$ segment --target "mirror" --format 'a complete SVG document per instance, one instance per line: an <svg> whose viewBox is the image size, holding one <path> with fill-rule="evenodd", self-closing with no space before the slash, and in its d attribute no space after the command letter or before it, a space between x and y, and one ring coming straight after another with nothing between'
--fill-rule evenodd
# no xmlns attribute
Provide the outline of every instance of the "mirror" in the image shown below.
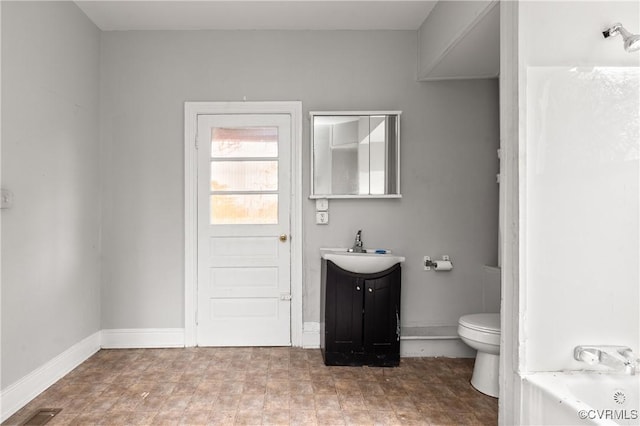
<svg viewBox="0 0 640 426"><path fill-rule="evenodd" d="M401 111L391 112L311 112L312 167L311 188L311 198L401 198L399 183L399 120Z"/></svg>

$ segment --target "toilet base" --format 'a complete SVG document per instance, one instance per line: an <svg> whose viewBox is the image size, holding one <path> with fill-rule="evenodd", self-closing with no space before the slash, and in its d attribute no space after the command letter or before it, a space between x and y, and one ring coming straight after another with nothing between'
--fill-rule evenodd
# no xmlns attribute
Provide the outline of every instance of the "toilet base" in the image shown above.
<svg viewBox="0 0 640 426"><path fill-rule="evenodd" d="M499 392L498 378L499 364L499 355L495 355L478 351L476 356L473 374L471 380L471 385L479 391L487 395L498 398Z"/></svg>

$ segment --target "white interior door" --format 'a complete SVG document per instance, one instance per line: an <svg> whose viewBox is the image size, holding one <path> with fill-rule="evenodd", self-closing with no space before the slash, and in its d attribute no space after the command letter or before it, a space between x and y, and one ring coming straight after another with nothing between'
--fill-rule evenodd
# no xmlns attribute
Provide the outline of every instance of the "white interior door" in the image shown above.
<svg viewBox="0 0 640 426"><path fill-rule="evenodd" d="M290 213L291 185L291 116L283 114L225 114L221 115L199 115L198 121L198 235L197 342L199 346L287 346L291 344Z"/></svg>

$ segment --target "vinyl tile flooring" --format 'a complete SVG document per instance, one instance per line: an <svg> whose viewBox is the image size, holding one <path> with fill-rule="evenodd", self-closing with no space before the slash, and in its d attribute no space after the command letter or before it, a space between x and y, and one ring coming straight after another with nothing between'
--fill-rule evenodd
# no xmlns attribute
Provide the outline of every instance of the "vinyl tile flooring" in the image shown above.
<svg viewBox="0 0 640 426"><path fill-rule="evenodd" d="M21 425L40 408L62 408L60 413L46 425L332 425L497 425L497 400L475 390L469 383L474 359L432 358L403 358L398 368L354 367L326 367L318 349L281 348L182 348L173 349L101 350L38 396L4 423L8 425Z"/></svg>

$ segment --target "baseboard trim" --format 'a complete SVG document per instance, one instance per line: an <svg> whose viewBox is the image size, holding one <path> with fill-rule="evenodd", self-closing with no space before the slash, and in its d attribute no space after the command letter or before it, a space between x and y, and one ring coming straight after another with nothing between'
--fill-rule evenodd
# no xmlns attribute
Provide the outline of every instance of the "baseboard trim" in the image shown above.
<svg viewBox="0 0 640 426"><path fill-rule="evenodd" d="M464 358L471 358L475 357L475 351L462 342L456 332L456 327L412 327L408 328L403 328L400 347L400 357L441 357ZM303 348L311 349L320 347L320 324L317 322L305 322L303 330Z"/></svg>
<svg viewBox="0 0 640 426"><path fill-rule="evenodd" d="M102 330L101 343L101 347L105 349L146 348L173 348L185 346L185 328L149 328L147 329L110 329Z"/></svg>
<svg viewBox="0 0 640 426"><path fill-rule="evenodd" d="M414 337L410 339L401 339L400 346L400 357L440 357L463 358L471 358L475 357L476 352L464 343L458 338L453 338L449 337L439 338L433 336L429 336L423 339Z"/></svg>
<svg viewBox="0 0 640 426"><path fill-rule="evenodd" d="M97 332L77 343L45 364L30 373L0 392L0 422L3 422L42 392L97 352L100 348L101 332Z"/></svg>
<svg viewBox="0 0 640 426"><path fill-rule="evenodd" d="M303 332L302 347L310 349L320 348L320 324L317 322L304 322L303 327Z"/></svg>
<svg viewBox="0 0 640 426"><path fill-rule="evenodd" d="M401 357L437 357L470 358L475 357L475 351L461 341L457 331L457 325L451 326L406 326L401 328L401 340L400 351Z"/></svg>

